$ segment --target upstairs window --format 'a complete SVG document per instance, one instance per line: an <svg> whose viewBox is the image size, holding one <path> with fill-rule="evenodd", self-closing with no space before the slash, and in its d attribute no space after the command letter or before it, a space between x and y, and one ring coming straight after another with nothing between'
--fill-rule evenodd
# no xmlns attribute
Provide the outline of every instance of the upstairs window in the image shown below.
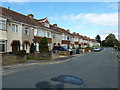
<svg viewBox="0 0 120 90"><path fill-rule="evenodd" d="M70 40L70 37L67 37L67 40Z"/></svg>
<svg viewBox="0 0 120 90"><path fill-rule="evenodd" d="M39 29L37 31L38 36L43 37L44 37L44 31Z"/></svg>
<svg viewBox="0 0 120 90"><path fill-rule="evenodd" d="M6 30L6 21L2 20L0 20L0 30Z"/></svg>
<svg viewBox="0 0 120 90"><path fill-rule="evenodd" d="M47 38L51 38L51 32L46 32L46 36Z"/></svg>
<svg viewBox="0 0 120 90"><path fill-rule="evenodd" d="M62 36L58 34L58 39L62 38L60 37Z"/></svg>
<svg viewBox="0 0 120 90"><path fill-rule="evenodd" d="M35 29L34 32L34 36L37 36L37 29Z"/></svg>
<svg viewBox="0 0 120 90"><path fill-rule="evenodd" d="M12 24L12 31L16 33L18 32L18 25L14 24Z"/></svg>
<svg viewBox="0 0 120 90"><path fill-rule="evenodd" d="M50 33L48 31L47 33L47 37L49 38L50 37Z"/></svg>
<svg viewBox="0 0 120 90"><path fill-rule="evenodd" d="M49 27L49 23L45 23L45 27Z"/></svg>
<svg viewBox="0 0 120 90"><path fill-rule="evenodd" d="M56 35L55 37L55 33L53 36L53 39L55 39Z"/></svg>
<svg viewBox="0 0 120 90"><path fill-rule="evenodd" d="M30 31L28 27L25 27L24 34L26 35L30 35Z"/></svg>

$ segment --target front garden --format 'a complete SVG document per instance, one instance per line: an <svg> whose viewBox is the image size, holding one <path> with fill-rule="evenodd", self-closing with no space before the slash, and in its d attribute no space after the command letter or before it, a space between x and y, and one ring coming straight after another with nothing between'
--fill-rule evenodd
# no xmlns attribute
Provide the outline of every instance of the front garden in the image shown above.
<svg viewBox="0 0 120 90"><path fill-rule="evenodd" d="M35 43L31 43L30 49L30 53L26 53L26 52L25 50L21 50L13 53L11 54L5 53L7 54L2 54L2 64L5 65L20 63L24 63L32 60L33 61L38 61L43 60L41 61L46 60L52 60L57 59L63 57L68 57L70 56L70 52L66 51L59 51L54 53L50 51L49 52L48 46L48 42L46 37L44 37L40 39L39 46L39 52L36 52L36 48L34 44ZM74 46L72 49L73 53L71 54L78 54L86 52L91 52L93 51L91 47L88 47L84 48L78 47L77 50Z"/></svg>

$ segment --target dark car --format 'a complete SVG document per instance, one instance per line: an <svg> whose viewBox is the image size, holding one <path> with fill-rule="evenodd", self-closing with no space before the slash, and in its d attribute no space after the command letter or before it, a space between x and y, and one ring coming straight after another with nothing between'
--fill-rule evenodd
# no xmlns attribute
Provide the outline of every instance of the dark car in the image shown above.
<svg viewBox="0 0 120 90"><path fill-rule="evenodd" d="M69 51L70 53L71 56L73 52L69 49L68 49L64 46L54 46L52 50L53 52L60 51Z"/></svg>

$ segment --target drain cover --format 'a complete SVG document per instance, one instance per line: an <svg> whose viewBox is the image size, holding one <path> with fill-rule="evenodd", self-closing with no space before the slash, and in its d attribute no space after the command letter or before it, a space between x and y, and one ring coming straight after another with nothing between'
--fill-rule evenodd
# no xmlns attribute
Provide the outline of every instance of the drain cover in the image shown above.
<svg viewBox="0 0 120 90"><path fill-rule="evenodd" d="M70 83L76 85L80 85L84 84L83 80L78 78L74 76L66 75L60 75L60 76L52 78L50 79L53 81L57 81L65 83Z"/></svg>

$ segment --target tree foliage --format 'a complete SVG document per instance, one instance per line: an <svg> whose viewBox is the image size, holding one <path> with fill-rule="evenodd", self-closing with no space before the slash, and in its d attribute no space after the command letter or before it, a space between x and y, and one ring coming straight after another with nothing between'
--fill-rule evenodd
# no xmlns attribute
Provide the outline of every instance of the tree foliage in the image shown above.
<svg viewBox="0 0 120 90"><path fill-rule="evenodd" d="M34 53L35 52L35 48L34 43L31 43L30 49L30 53Z"/></svg>
<svg viewBox="0 0 120 90"><path fill-rule="evenodd" d="M116 42L116 38L114 34L109 34L105 39L105 46L110 47L114 47L114 45Z"/></svg>
<svg viewBox="0 0 120 90"><path fill-rule="evenodd" d="M97 35L95 38L95 40L101 44L101 39L100 35Z"/></svg>
<svg viewBox="0 0 120 90"><path fill-rule="evenodd" d="M48 42L46 37L44 37L40 39L39 46L39 51L42 52L48 52L49 51L48 46Z"/></svg>

